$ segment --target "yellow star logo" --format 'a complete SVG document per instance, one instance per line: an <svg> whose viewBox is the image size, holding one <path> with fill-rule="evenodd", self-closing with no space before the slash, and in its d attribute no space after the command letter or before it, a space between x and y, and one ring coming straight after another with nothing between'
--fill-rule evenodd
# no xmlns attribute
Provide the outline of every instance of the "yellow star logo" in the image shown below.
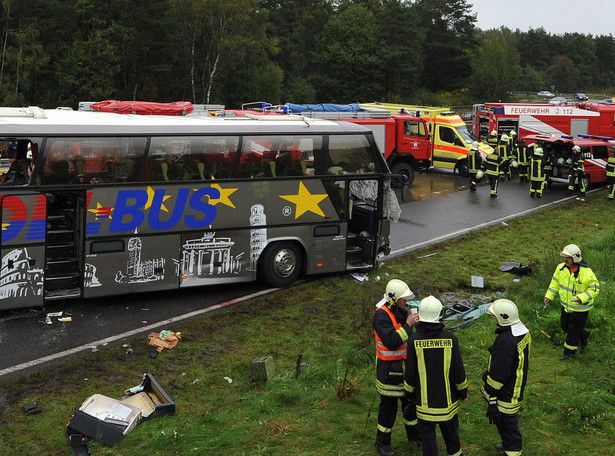
<svg viewBox="0 0 615 456"><path fill-rule="evenodd" d="M8 223L3 223L1 228L2 230L3 231L7 229L10 224Z"/></svg>
<svg viewBox="0 0 615 456"><path fill-rule="evenodd" d="M104 218L111 220L112 218L111 214L114 208L110 207L105 207L101 205L101 204L97 202L97 207L94 209L88 209L88 212L95 214L95 219Z"/></svg>
<svg viewBox="0 0 615 456"><path fill-rule="evenodd" d="M301 181L299 184L298 194L294 195L280 195L279 197L288 201L296 205L295 219L299 218L300 216L309 211L321 216L324 217L325 215L319 206L319 204L323 199L327 198L327 194L311 194Z"/></svg>
<svg viewBox="0 0 615 456"><path fill-rule="evenodd" d="M232 208L236 208L233 203L230 199L229 196L238 190L238 188L228 188L226 189L219 186L221 185L215 183L210 186L216 189L220 192L220 197L216 199L209 198L209 203L214 206L220 203L226 205Z"/></svg>
<svg viewBox="0 0 615 456"><path fill-rule="evenodd" d="M148 198L146 203L144 207L146 210L150 208L153 202L154 195L155 193L154 189L149 186L147 188L147 192ZM169 212L167 208L164 205L164 201L172 197L169 195L164 194L162 203L160 206L161 210L166 211L164 212Z"/></svg>

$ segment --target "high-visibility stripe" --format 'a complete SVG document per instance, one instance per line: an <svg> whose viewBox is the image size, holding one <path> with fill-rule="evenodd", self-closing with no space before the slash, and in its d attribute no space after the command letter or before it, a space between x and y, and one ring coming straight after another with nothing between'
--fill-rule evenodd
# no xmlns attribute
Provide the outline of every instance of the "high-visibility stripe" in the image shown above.
<svg viewBox="0 0 615 456"><path fill-rule="evenodd" d="M408 338L407 332L403 329L402 324L398 323L395 317L386 305L384 305L374 311L385 311L389 317L396 331L400 336L404 344L398 347L394 350L390 350L384 345L377 332L374 331L376 343L376 356L385 361L393 361L406 359L407 355L407 346L406 342Z"/></svg>

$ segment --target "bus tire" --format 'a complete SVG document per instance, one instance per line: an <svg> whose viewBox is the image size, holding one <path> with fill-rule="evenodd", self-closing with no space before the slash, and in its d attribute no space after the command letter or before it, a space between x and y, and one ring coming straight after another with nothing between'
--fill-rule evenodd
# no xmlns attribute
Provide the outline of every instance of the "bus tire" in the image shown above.
<svg viewBox="0 0 615 456"><path fill-rule="evenodd" d="M298 243L286 241L272 243L267 247L260 257L258 270L258 274L261 281L274 288L279 288L288 287L298 279L302 272L304 263L302 250Z"/></svg>
<svg viewBox="0 0 615 456"><path fill-rule="evenodd" d="M402 174L407 176L408 180L408 187L413 183L415 176L414 170L411 165L405 162L399 162L394 164L391 170L393 174Z"/></svg>

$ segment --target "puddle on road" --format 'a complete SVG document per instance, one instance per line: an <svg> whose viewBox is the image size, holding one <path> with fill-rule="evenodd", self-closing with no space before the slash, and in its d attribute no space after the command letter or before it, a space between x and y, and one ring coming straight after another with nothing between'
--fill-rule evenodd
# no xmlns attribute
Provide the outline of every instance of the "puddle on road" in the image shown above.
<svg viewBox="0 0 615 456"><path fill-rule="evenodd" d="M467 189L468 185L468 178L463 178L457 174L449 173L445 171L432 171L422 175L416 174L414 181L410 187L407 202L417 201L437 197ZM397 190L398 197L399 199L399 190Z"/></svg>

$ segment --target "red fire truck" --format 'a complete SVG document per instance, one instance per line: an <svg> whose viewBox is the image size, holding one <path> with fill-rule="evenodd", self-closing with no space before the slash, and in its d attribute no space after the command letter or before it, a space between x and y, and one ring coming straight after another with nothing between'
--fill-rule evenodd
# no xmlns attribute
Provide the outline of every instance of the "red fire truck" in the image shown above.
<svg viewBox="0 0 615 456"><path fill-rule="evenodd" d="M590 103L585 102L576 104L555 105L532 103L487 103L474 106L473 132L480 140L488 137L491 131L495 130L500 134L514 130L518 133L518 137L522 138L530 134L546 134L559 136L564 135L576 136L581 134L611 137L615 136L615 105L603 103Z"/></svg>

